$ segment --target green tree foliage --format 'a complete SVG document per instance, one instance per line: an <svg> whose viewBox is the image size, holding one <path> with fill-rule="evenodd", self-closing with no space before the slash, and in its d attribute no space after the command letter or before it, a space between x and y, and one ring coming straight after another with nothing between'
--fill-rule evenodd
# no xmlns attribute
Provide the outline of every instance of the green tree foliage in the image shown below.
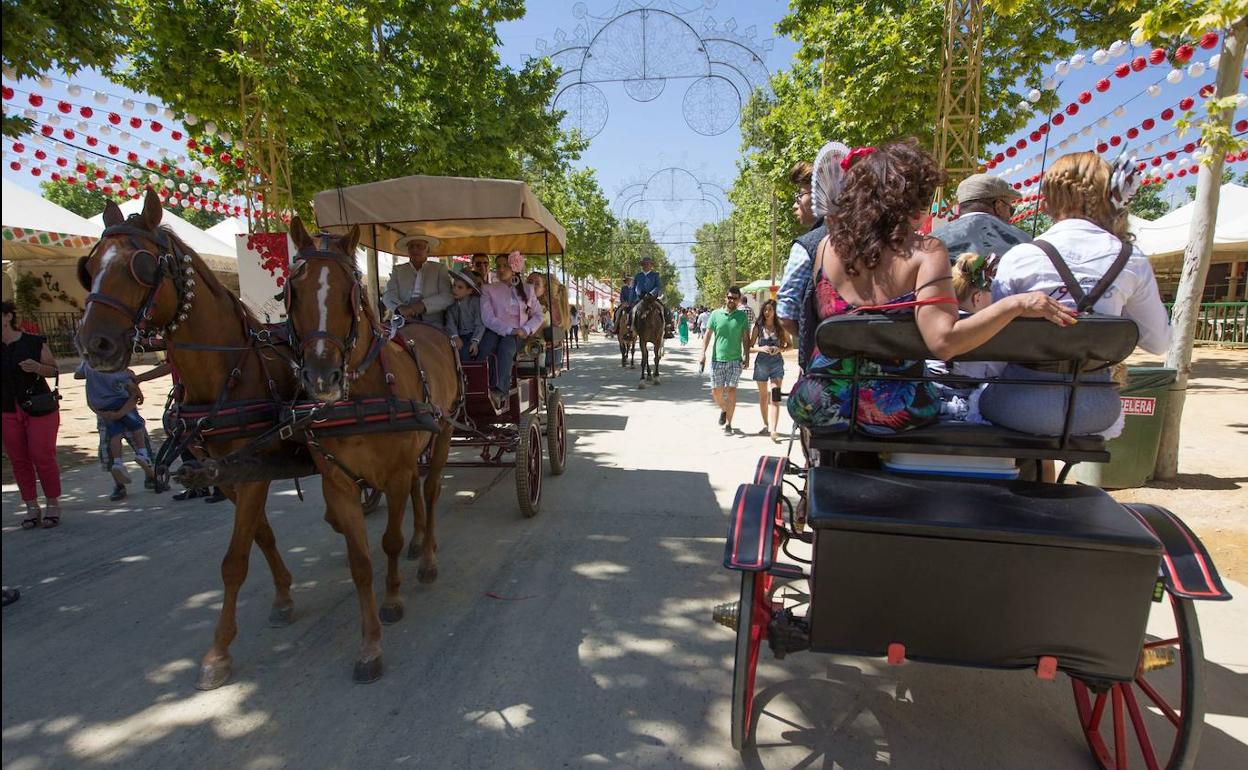
<svg viewBox="0 0 1248 770"><path fill-rule="evenodd" d="M1130 213L1147 220L1154 220L1167 213L1170 209L1169 203L1163 196L1163 185L1148 185L1139 189L1129 205Z"/></svg>
<svg viewBox="0 0 1248 770"><path fill-rule="evenodd" d="M2 57L4 69L17 77L34 77L55 69L72 74L85 67L106 67L112 62L118 50L122 26L119 22L112 0L3 0ZM31 122L23 118L5 115L2 129L6 136L16 136L30 130Z"/></svg>
<svg viewBox="0 0 1248 770"><path fill-rule="evenodd" d="M698 295L695 303L711 307L718 307L727 289L734 281L733 269L735 262L733 239L733 224L730 220L704 224L696 232L696 243L692 246Z"/></svg>
<svg viewBox="0 0 1248 770"><path fill-rule="evenodd" d="M754 174L765 179L765 187L786 196L791 190L785 176L794 161L812 161L821 144L833 138L853 145L870 145L913 136L928 148L933 144L944 20L943 0L791 0L790 11L777 28L800 43L793 66L772 76L773 98L753 97L742 115L743 144L747 154L740 166L731 197L739 207L744 200L756 201L749 210L736 212L737 246L743 264L770 253L770 211ZM1141 11L1156 5L1154 1L1133 3L1130 9L1113 0L1073 3L1048 0L1012 0L1006 12L985 8L980 129L980 147L999 142L1035 118L1019 108L1020 88L1038 86L1050 61L1091 47L1106 46L1124 32ZM1045 108L1056 95L1048 92L1038 107ZM791 237L793 225L784 217L782 223Z"/></svg>
<svg viewBox="0 0 1248 770"><path fill-rule="evenodd" d="M419 173L514 178L525 165L553 168L576 148L561 140L557 117L546 110L557 77L546 61L535 61L518 71L502 66L498 55L496 25L523 15L522 0L432 1L400 4L383 0L240 0L230 3L184 3L171 0L116 0L134 30L113 76L132 88L153 94L177 111L213 121L236 137L243 136L240 82L249 82L269 119L271 132L279 132L290 152L294 200L305 211L314 193L331 187Z"/></svg>
<svg viewBox="0 0 1248 770"><path fill-rule="evenodd" d="M616 227L612 247L600 276L618 286L622 277L635 275L640 269L641 260L648 256L654 260L654 270L662 276L664 287L664 302L670 309L683 305L684 298L679 286L679 275L675 265L671 261L666 253L655 241L646 222L633 219L625 219Z"/></svg>
<svg viewBox="0 0 1248 770"><path fill-rule="evenodd" d="M581 278L610 275L609 255L618 223L592 169L563 169L559 172L531 182L532 189L567 231L567 243L564 263L569 274Z"/></svg>

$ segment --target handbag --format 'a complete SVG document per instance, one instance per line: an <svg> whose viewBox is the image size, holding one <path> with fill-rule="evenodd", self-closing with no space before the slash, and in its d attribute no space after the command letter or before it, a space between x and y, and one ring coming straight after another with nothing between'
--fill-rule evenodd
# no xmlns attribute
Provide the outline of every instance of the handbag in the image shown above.
<svg viewBox="0 0 1248 770"><path fill-rule="evenodd" d="M19 402L21 409L30 416L39 417L51 414L59 409L59 402L62 397L59 391L59 368L54 378L54 387L46 393L31 394L28 388L25 399Z"/></svg>

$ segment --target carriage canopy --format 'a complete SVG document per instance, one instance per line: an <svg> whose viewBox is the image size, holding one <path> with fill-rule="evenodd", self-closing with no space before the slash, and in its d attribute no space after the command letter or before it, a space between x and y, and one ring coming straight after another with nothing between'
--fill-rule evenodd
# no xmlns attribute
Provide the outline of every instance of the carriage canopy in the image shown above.
<svg viewBox="0 0 1248 770"><path fill-rule="evenodd" d="M433 236L441 242L429 252L433 256L457 255L481 252L495 254L517 250L526 254L563 254L567 232L522 181L452 177L410 176L401 178L323 191L314 196L314 207L318 226L339 233L354 225L361 225L360 244L393 254L400 253L395 244L404 235L421 234Z"/></svg>

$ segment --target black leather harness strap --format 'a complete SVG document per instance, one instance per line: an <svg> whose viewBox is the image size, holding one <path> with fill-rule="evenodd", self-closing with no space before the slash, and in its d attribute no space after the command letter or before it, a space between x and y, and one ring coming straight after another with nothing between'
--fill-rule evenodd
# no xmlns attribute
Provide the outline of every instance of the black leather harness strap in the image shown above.
<svg viewBox="0 0 1248 770"><path fill-rule="evenodd" d="M1041 239L1036 239L1031 243L1043 251L1061 278L1069 294L1076 302L1076 308L1080 313L1093 312L1093 305L1100 299L1119 276L1126 265L1133 251L1131 243L1127 241L1122 241L1119 253L1110 267L1089 292L1085 293L1068 265L1053 245Z"/></svg>

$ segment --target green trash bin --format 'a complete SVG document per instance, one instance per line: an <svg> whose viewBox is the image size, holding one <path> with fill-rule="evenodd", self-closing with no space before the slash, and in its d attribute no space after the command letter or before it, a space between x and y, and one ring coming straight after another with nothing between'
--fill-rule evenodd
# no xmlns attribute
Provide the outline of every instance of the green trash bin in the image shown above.
<svg viewBox="0 0 1248 770"><path fill-rule="evenodd" d="M1107 489L1122 489L1142 486L1152 478L1157 455L1164 413L1167 405L1169 389L1178 375L1175 369L1157 367L1129 367L1126 385L1120 390L1125 424L1122 434L1105 445L1112 458L1108 463L1081 463L1072 470L1071 476L1078 482Z"/></svg>

